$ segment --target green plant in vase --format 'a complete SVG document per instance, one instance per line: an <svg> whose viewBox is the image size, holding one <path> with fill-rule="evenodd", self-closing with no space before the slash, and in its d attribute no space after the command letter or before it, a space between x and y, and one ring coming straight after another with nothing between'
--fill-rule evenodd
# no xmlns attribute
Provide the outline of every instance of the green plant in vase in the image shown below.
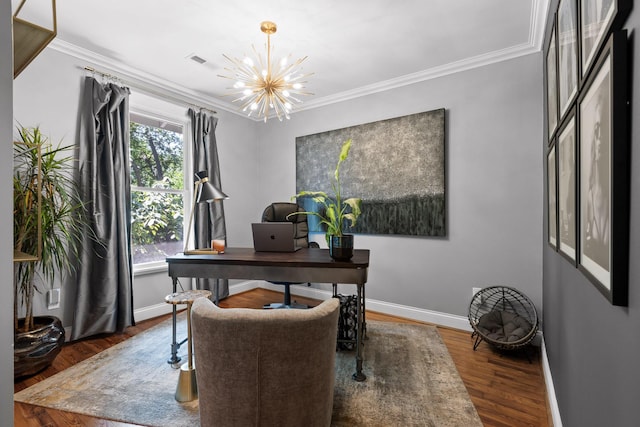
<svg viewBox="0 0 640 427"><path fill-rule="evenodd" d="M293 213L316 216L325 228L325 237L332 256L337 259L350 259L353 252L353 235L344 232L345 225L354 227L361 212L361 199L354 197L343 199L341 189L340 165L347 159L353 140L349 139L343 143L331 182L332 196L322 191L310 191L302 190L291 199L302 198L311 198L319 207L319 211L308 211Z"/></svg>
<svg viewBox="0 0 640 427"><path fill-rule="evenodd" d="M43 331L42 339L50 343L56 340L64 341L64 330L59 320L53 316L34 316L33 310L35 294L44 292L38 288L37 281L49 286L58 275L72 271L81 249L83 226L86 222L83 203L73 180L74 162L69 150L73 146L52 146L38 128L19 127L18 131L21 141L14 142L13 209L14 263L15 267L14 288L14 327L16 336L14 346L16 357L16 376L31 374L49 365L32 355L25 356L26 363L35 365L23 369L18 360L22 351L21 334L37 335L52 322L58 325L54 331ZM19 318L20 307L24 307L24 318ZM48 350L39 352L49 355L55 350Z"/></svg>

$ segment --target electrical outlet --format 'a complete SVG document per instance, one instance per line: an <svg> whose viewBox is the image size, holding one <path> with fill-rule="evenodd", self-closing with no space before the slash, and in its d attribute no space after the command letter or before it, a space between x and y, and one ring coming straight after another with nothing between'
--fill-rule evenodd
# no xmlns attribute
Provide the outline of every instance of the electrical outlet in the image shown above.
<svg viewBox="0 0 640 427"><path fill-rule="evenodd" d="M472 292L472 298L475 297L476 293L477 293L483 289L478 287L473 287L472 290L473 294Z"/></svg>
<svg viewBox="0 0 640 427"><path fill-rule="evenodd" d="M60 288L56 288L48 291L47 292L47 307L49 310L59 308L60 306Z"/></svg>

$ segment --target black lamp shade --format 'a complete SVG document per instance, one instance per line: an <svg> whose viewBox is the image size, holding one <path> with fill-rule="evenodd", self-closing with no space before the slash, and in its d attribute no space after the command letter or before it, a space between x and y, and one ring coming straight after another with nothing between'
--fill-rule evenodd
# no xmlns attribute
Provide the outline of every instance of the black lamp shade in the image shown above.
<svg viewBox="0 0 640 427"><path fill-rule="evenodd" d="M199 191L197 195L196 202L199 203L205 202L209 203L220 200L228 199L228 196L212 184L209 180L206 171L201 171L195 174L198 179L199 184Z"/></svg>

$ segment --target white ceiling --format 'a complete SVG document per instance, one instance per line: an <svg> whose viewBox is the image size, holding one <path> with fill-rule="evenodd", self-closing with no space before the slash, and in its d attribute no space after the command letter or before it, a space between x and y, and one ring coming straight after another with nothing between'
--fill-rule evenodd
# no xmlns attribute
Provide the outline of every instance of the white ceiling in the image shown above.
<svg viewBox="0 0 640 427"><path fill-rule="evenodd" d="M205 104L232 111L238 109L225 94L230 81L219 77L227 63L222 54L240 58L250 53L252 44L262 52L267 37L260 30L260 21L270 20L278 24L278 32L272 37L273 57L277 59L290 53L293 59L308 56L303 71L312 73L306 88L315 95L303 98L304 104L297 109L311 108L473 67L540 51L549 0L317 0L243 0L225 1L199 0L57 0L58 35L50 47L82 58L99 70L121 76L124 82L152 82L174 93L188 96ZM28 0L19 16L44 23L50 15L50 0ZM208 61L201 65L188 58L194 54ZM13 0L14 11L20 1Z"/></svg>

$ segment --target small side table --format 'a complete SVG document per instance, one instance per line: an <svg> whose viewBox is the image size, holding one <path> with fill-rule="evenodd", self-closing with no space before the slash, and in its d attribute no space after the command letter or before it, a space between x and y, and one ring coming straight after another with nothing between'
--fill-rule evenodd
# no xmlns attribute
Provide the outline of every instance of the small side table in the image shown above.
<svg viewBox="0 0 640 427"><path fill-rule="evenodd" d="M175 305L182 304L187 304L187 333L188 355L188 361L180 367L180 372L179 379L175 395L175 399L180 402L187 402L197 399L197 385L195 368L193 364L192 350L193 346L192 340L191 319L191 308L194 301L198 298L211 296L211 292L207 290L190 290L170 294L165 297L165 302Z"/></svg>

